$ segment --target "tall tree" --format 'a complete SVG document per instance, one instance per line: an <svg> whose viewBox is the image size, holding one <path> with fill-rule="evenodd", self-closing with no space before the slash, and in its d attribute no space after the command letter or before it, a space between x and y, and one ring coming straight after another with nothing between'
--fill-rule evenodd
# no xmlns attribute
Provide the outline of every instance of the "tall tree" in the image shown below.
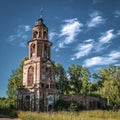
<svg viewBox="0 0 120 120"><path fill-rule="evenodd" d="M70 78L71 88L71 93L76 94L88 94L89 89L87 88L89 88L88 85L89 85L88 82L90 75L89 70L86 68L82 66L79 65L75 66L74 64L72 65L68 68L68 73Z"/></svg>
<svg viewBox="0 0 120 120"><path fill-rule="evenodd" d="M103 85L102 86L103 81L100 75L96 73L94 73L94 75L93 73L91 77L92 79L89 86L89 94L91 95L95 95L100 96L100 92L99 92L101 88Z"/></svg>
<svg viewBox="0 0 120 120"><path fill-rule="evenodd" d="M13 105L16 105L16 102L15 102L17 99L17 88L18 88L22 85L23 75L23 67L24 61L28 59L28 57L24 57L21 61L21 62L18 68L17 69L12 71L12 74L9 79L8 84L8 90L7 91L8 97L12 102Z"/></svg>
<svg viewBox="0 0 120 120"><path fill-rule="evenodd" d="M108 104L111 108L115 109L120 108L120 68L119 66L109 65L109 67L105 69L104 67L104 69L100 69L98 73L101 77L102 81L103 81L102 86L100 90L100 94L103 95L101 96L107 98Z"/></svg>
<svg viewBox="0 0 120 120"><path fill-rule="evenodd" d="M60 63L58 63L54 66L56 66L56 75L57 87L60 91L62 94L66 94L69 93L69 81L68 81L66 73L63 67Z"/></svg>

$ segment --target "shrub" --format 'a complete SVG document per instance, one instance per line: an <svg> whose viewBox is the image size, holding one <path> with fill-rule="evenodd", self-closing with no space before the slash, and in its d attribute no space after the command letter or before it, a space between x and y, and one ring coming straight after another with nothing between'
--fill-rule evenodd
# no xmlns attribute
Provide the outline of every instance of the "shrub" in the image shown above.
<svg viewBox="0 0 120 120"><path fill-rule="evenodd" d="M63 111L64 109L64 111L68 110L70 103L63 100L58 99L60 100L56 101L55 105L54 106L55 111Z"/></svg>
<svg viewBox="0 0 120 120"><path fill-rule="evenodd" d="M69 102L62 100L58 100L55 104L55 111L78 111L86 109L84 108L85 107L81 105L74 101L70 102Z"/></svg>
<svg viewBox="0 0 120 120"><path fill-rule="evenodd" d="M0 102L0 114L2 114L12 117L17 117L17 109L15 107L12 103L10 99L4 98L3 100L1 97Z"/></svg>

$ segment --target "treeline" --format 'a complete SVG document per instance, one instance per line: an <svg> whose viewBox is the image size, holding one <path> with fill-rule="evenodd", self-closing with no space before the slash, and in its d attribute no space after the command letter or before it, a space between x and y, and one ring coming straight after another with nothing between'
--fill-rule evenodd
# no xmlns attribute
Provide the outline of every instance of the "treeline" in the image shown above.
<svg viewBox="0 0 120 120"><path fill-rule="evenodd" d="M89 69L80 65L71 65L66 72L60 63L56 64L56 74L57 86L61 93L64 94L75 94L84 95L99 96L105 98L107 98L107 103L109 108L112 109L120 109L120 66L110 65L106 68L102 68L97 71L98 72L94 74L90 74L90 73Z"/></svg>
<svg viewBox="0 0 120 120"><path fill-rule="evenodd" d="M55 76L57 83L57 87L60 91L61 94L74 94L85 95L100 96L104 98L107 98L107 100L109 108L114 109L120 109L120 66L110 65L106 68L102 68L95 72L98 72L94 74L91 74L88 68L84 67L81 65L70 65L70 66L67 71L64 68L60 63L57 63L55 64L56 68L56 76ZM18 68L16 70L12 71L12 74L9 79L8 84L8 88L7 92L8 96L7 100L12 102L9 103L11 104L9 105L16 109L17 101L17 88L18 88L22 85L23 73L23 65L24 61L28 59L28 57L26 57L22 59L20 64ZM0 103L0 108L1 106L1 101Z"/></svg>
<svg viewBox="0 0 120 120"><path fill-rule="evenodd" d="M8 97L6 98L0 98L0 114L6 114L12 117L16 117L17 115L17 111L16 113L17 107L17 89L22 85L23 71L23 65L24 61L28 59L28 57L26 57L22 59L20 64L18 68L12 71L12 73L8 81L7 94Z"/></svg>

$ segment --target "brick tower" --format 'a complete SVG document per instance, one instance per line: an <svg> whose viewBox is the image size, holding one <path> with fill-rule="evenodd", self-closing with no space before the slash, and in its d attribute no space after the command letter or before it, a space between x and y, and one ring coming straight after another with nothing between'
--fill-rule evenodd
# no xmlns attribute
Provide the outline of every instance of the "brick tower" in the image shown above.
<svg viewBox="0 0 120 120"><path fill-rule="evenodd" d="M42 18L40 18L39 20L38 18L38 22L32 29L32 40L28 41L29 51L29 59L24 62L23 71L23 85L22 87L18 89L18 109L22 110L41 111L47 111L53 108L55 102L58 98L58 90L56 89L55 74L55 66L53 61L51 61L50 50L50 48L52 44L48 39L48 29L44 23Z"/></svg>

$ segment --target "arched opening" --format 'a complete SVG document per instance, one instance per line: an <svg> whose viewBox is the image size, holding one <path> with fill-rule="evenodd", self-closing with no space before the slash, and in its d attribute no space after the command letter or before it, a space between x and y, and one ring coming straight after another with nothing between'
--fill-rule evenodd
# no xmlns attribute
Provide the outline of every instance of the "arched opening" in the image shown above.
<svg viewBox="0 0 120 120"><path fill-rule="evenodd" d="M24 103L24 110L30 110L30 96L28 95L29 96L25 96Z"/></svg>
<svg viewBox="0 0 120 120"><path fill-rule="evenodd" d="M43 37L42 36L41 29L39 32L39 38Z"/></svg>
<svg viewBox="0 0 120 120"><path fill-rule="evenodd" d="M34 75L34 69L31 65L28 70L28 86L29 86L33 85Z"/></svg>
<svg viewBox="0 0 120 120"><path fill-rule="evenodd" d="M35 43L31 44L30 51L30 57L35 57L35 44L33 44Z"/></svg>
<svg viewBox="0 0 120 120"><path fill-rule="evenodd" d="M54 99L53 95L48 95L47 98L48 102L47 100L48 111L51 111L53 108L54 103Z"/></svg>
<svg viewBox="0 0 120 120"><path fill-rule="evenodd" d="M38 34L38 32L37 31L33 31L33 39L36 38L37 38Z"/></svg>
<svg viewBox="0 0 120 120"><path fill-rule="evenodd" d="M46 67L46 74L47 78L51 78L51 68L50 67Z"/></svg>
<svg viewBox="0 0 120 120"><path fill-rule="evenodd" d="M49 58L48 57L47 45L45 45L44 52L44 54L45 58Z"/></svg>
<svg viewBox="0 0 120 120"><path fill-rule="evenodd" d="M47 39L47 32L45 30L43 33L43 39Z"/></svg>

